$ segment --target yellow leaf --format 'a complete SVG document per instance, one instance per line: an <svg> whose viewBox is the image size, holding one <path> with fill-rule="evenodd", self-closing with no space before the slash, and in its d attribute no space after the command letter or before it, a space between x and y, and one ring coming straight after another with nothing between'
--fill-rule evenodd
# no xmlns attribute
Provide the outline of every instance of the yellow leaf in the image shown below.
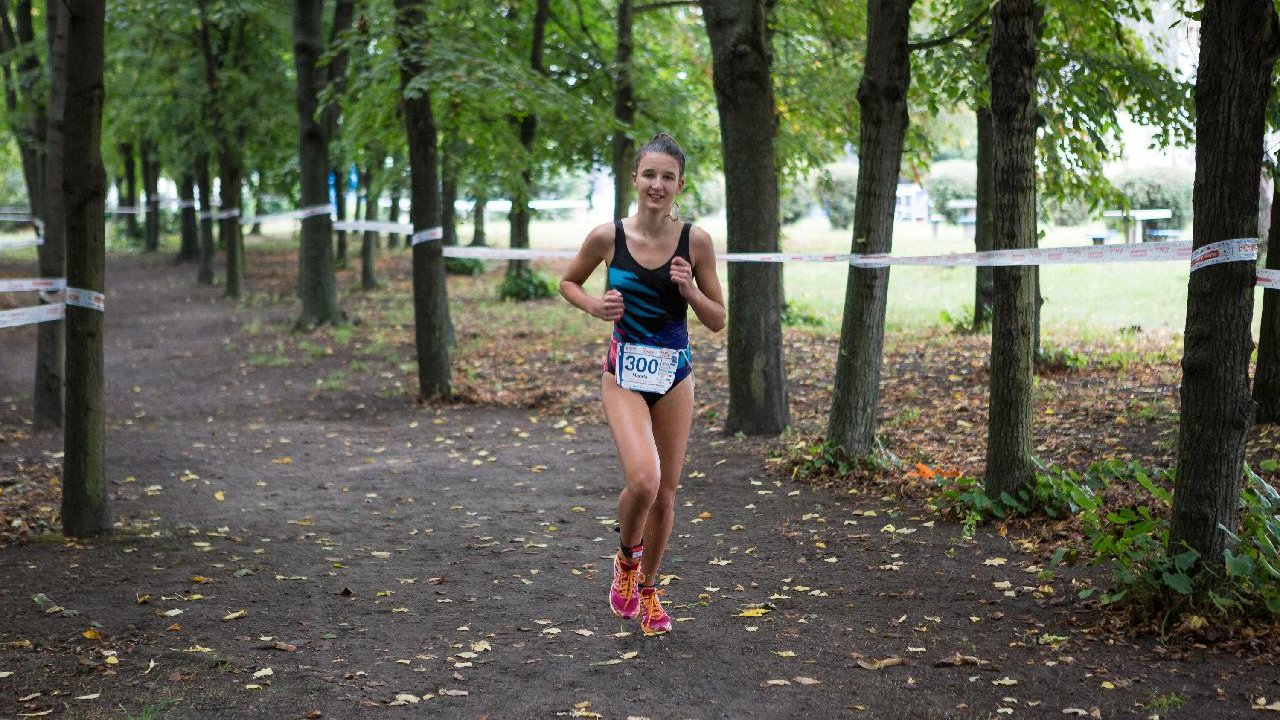
<svg viewBox="0 0 1280 720"><path fill-rule="evenodd" d="M289 456L283 456L278 458L273 459L272 463L279 464L293 464L293 459Z"/></svg>
<svg viewBox="0 0 1280 720"><path fill-rule="evenodd" d="M99 631L91 628L86 630L82 634L86 639L95 640L100 640L102 636Z"/></svg>
<svg viewBox="0 0 1280 720"><path fill-rule="evenodd" d="M1001 566L1007 564L1007 559L1002 557L993 557L987 559L983 561L983 566Z"/></svg>
<svg viewBox="0 0 1280 720"><path fill-rule="evenodd" d="M223 490L215 491L214 496L215 500L220 502L225 501L225 496Z"/></svg>
<svg viewBox="0 0 1280 720"><path fill-rule="evenodd" d="M761 617L770 611L770 609L757 607L758 608L750 608L739 613L738 617Z"/></svg>
<svg viewBox="0 0 1280 720"><path fill-rule="evenodd" d="M714 516L711 512L705 511L701 513L696 517L703 519L710 519Z"/></svg>
<svg viewBox="0 0 1280 720"><path fill-rule="evenodd" d="M119 659L115 656L110 656L105 658L104 662L108 665L115 665L119 663Z"/></svg>
<svg viewBox="0 0 1280 720"><path fill-rule="evenodd" d="M264 677L271 676L274 674L272 668L263 668L253 673L252 678L257 679Z"/></svg>
<svg viewBox="0 0 1280 720"><path fill-rule="evenodd" d="M782 651L772 651L777 655L784 658L796 657L796 652L788 650Z"/></svg>
<svg viewBox="0 0 1280 720"><path fill-rule="evenodd" d="M1103 681L1100 686L1105 689L1112 690L1116 688L1115 684L1109 681Z"/></svg>
<svg viewBox="0 0 1280 720"><path fill-rule="evenodd" d="M245 617L247 615L247 611L243 609L230 613L222 618L223 621L229 621Z"/></svg>

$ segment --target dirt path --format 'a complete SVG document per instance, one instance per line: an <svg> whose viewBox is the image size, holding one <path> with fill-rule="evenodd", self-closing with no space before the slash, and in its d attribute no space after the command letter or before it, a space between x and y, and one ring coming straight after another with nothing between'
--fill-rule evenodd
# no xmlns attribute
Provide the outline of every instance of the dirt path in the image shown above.
<svg viewBox="0 0 1280 720"><path fill-rule="evenodd" d="M4 715L80 718L339 718L362 717L935 718L1062 717L1066 708L1099 717L1250 717L1257 697L1280 698L1280 675L1271 658L1238 659L1203 650L1160 649L1149 639L1112 643L1092 610L1075 602L1071 574L1045 575L1013 540L982 529L976 542L961 542L958 528L896 501L792 484L768 474L759 442L722 437L713 424L696 424L663 581L675 632L652 639L611 616L606 607L608 558L617 544L612 525L619 480L607 429L589 416L490 406L418 407L375 383L326 390L322 380L342 355L309 366L269 367L245 362L244 336L233 317L288 318L289 303L236 310L213 290L190 287L191 271L160 258L112 257L107 321L112 509L127 531L100 543L38 541L0 551L0 713ZM0 366L0 478L18 478L58 449L59 436L25 434L34 332L5 330ZM46 613L32 598L38 593L70 612ZM984 663L934 667L957 653ZM868 670L889 657L905 663Z"/></svg>

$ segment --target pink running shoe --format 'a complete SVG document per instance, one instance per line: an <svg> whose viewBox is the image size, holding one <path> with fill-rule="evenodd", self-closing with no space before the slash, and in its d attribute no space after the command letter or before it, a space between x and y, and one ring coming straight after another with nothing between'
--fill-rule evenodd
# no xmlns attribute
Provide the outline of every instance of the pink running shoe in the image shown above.
<svg viewBox="0 0 1280 720"><path fill-rule="evenodd" d="M642 587L639 592L640 603L643 608L643 616L641 620L641 628L645 635L654 635L666 633L672 629L672 620L662 607L662 603L659 596L664 592L651 587Z"/></svg>
<svg viewBox="0 0 1280 720"><path fill-rule="evenodd" d="M622 559L620 553L615 555L613 566L613 580L611 584L609 596L611 610L618 618L629 619L635 617L639 609L640 603L638 588L640 577L640 561L627 562Z"/></svg>

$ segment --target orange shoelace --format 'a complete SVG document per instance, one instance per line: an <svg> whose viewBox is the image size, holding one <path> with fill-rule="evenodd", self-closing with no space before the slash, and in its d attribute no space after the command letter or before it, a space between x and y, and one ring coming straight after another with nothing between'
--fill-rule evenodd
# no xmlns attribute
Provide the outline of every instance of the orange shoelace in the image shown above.
<svg viewBox="0 0 1280 720"><path fill-rule="evenodd" d="M655 592L649 594L641 593L641 600L645 607L647 619L651 622L659 621L665 613L660 602L659 596L665 593L665 590L655 590Z"/></svg>
<svg viewBox="0 0 1280 720"><path fill-rule="evenodd" d="M637 587L640 581L640 573L638 567L632 570L628 570L619 563L618 594L627 599L633 597L638 591Z"/></svg>

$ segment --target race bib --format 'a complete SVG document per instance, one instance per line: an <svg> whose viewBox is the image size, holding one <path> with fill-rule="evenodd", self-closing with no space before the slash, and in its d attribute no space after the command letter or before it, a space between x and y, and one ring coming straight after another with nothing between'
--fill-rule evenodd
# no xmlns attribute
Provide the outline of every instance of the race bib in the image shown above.
<svg viewBox="0 0 1280 720"><path fill-rule="evenodd" d="M622 343L619 348L616 370L616 377L618 385L626 389L644 392L665 393L673 385L681 351L677 349L663 348L640 344Z"/></svg>

